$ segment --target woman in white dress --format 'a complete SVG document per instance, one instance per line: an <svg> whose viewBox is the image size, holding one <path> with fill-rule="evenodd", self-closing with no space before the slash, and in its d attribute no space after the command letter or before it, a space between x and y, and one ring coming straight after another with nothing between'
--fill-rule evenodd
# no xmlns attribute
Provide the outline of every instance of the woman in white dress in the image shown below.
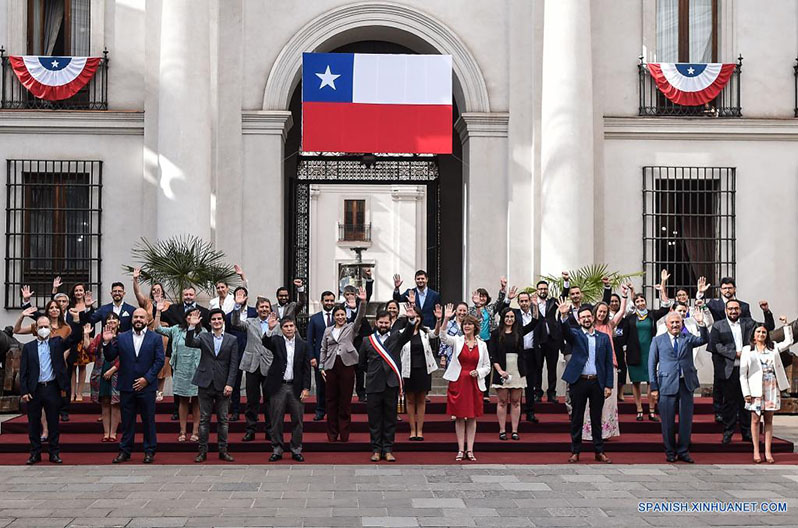
<svg viewBox="0 0 798 528"><path fill-rule="evenodd" d="M775 462L771 452L771 446L773 434L773 413L780 409L780 392L790 387L779 353L788 349L793 340L791 326L784 326L785 340L779 343L773 343L764 324L757 324L752 336L750 344L743 347L740 359L740 382L747 409L751 411L751 427L753 440L753 463L761 463L759 444L759 428L760 416L764 421L765 451L766 461L771 464ZM786 324L786 319L782 317L781 321Z"/></svg>

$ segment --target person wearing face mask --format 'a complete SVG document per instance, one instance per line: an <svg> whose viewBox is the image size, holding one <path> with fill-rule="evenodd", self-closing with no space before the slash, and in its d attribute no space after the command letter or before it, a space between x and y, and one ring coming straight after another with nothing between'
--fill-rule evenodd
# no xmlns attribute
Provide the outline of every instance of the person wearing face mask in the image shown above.
<svg viewBox="0 0 798 528"><path fill-rule="evenodd" d="M359 305L355 321L348 322L345 308L339 304L331 310L333 324L325 328L321 339L318 365L325 384L325 390L327 417L327 434L329 442L347 442L350 434L351 408L352 394L355 382L355 367L359 358L354 342L357 331L365 314L366 291L361 287L358 293Z"/></svg>
<svg viewBox="0 0 798 528"><path fill-rule="evenodd" d="M69 378L64 355L83 335L79 326L73 323L70 335L65 339L52 335L51 322L50 317L42 316L36 320L36 340L26 343L22 349L19 375L21 400L27 407L29 440L31 445L30 456L25 464L31 465L41 461L41 435L42 431L41 416L43 408L48 424L48 446L50 462L60 464L59 422L58 417L62 398L69 386Z"/></svg>
<svg viewBox="0 0 798 528"><path fill-rule="evenodd" d="M247 332L246 344L240 361L239 368L245 374L246 406L245 412L246 426L243 442L254 441L257 428L258 417L260 413L262 398L265 409L264 414L264 421L267 441L269 437L269 397L265 385L268 373L273 360L272 352L263 345L262 340L269 330L269 319L272 312L270 300L259 296L256 301L256 317L250 317L242 320L242 312L241 308L247 302L242 292L236 292L236 306L231 313L230 326L241 332Z"/></svg>
<svg viewBox="0 0 798 528"><path fill-rule="evenodd" d="M784 341L774 344L765 325L758 324L755 328L750 342L744 346L740 358L740 381L746 409L750 411L753 446L753 463L761 463L759 444L759 431L760 419L764 419L764 435L765 457L768 464L776 463L771 452L773 432L773 414L780 409L781 391L789 389L790 385L781 360L780 353L787 350L793 342L792 326L787 325L787 319L782 316L779 321L784 325Z"/></svg>
<svg viewBox="0 0 798 528"><path fill-rule="evenodd" d="M309 318L307 329L307 341L311 348L312 352L311 366L314 370L314 378L316 389L316 396L317 402L313 421L319 421L325 418L326 411L326 383L322 373L320 362L321 345L325 332L326 328L333 326L333 309L335 306L335 294L330 291L324 291L321 295L320 301L322 306L321 310Z"/></svg>
<svg viewBox="0 0 798 528"><path fill-rule="evenodd" d="M416 310L414 304L408 303L405 307L408 323L401 332L390 332L391 328L390 315L384 311L377 312L375 324L378 330L364 340L359 350L359 364L365 373L365 389L368 396L366 401L372 454L370 461L377 462L382 458L393 463L396 459L392 452L396 427L398 398L402 391L401 357L400 352L403 346L412 338L415 326Z"/></svg>
<svg viewBox="0 0 798 528"><path fill-rule="evenodd" d="M612 348L609 336L595 329L592 309L586 305L580 307L578 314L580 329L573 328L568 321L571 309L569 303L563 302L557 306L561 319L561 326L564 337L571 345L571 358L561 378L569 385L572 408L571 419L571 455L567 462L572 463L578 462L582 446L582 432L585 410L589 400L590 406L590 415L592 427L592 437L597 461L609 464L612 460L604 453L601 426L601 417L604 400L612 396L613 376Z"/></svg>
<svg viewBox="0 0 798 528"><path fill-rule="evenodd" d="M114 329L107 327L102 331L104 360L112 362L119 358L119 367L118 386L120 397L123 435L119 448L119 454L113 459L113 463L121 463L130 459L134 444L136 414L140 414L144 432L144 456L143 463L153 463L157 443L155 423L155 392L157 384L157 375L163 366L165 360L162 336L147 330L148 313L143 309L139 308L133 312L131 330L116 335Z"/></svg>
<svg viewBox="0 0 798 528"><path fill-rule="evenodd" d="M751 422L746 408L740 380L740 370L742 350L746 343L750 343L755 329L761 325L771 332L775 327L775 322L767 301L759 301L764 317L764 323L759 323L748 317L742 317L741 302L735 299L728 299L726 303L725 317L713 324L710 334L708 349L712 356L714 368L715 382L719 385L723 399L722 415L724 426L722 445L729 445L738 422L743 440L749 443L752 439L750 426Z"/></svg>

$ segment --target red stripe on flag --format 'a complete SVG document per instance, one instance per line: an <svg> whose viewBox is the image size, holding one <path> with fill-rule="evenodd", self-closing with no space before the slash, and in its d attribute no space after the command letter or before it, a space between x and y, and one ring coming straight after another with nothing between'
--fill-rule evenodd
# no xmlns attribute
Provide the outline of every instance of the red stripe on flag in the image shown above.
<svg viewBox="0 0 798 528"><path fill-rule="evenodd" d="M304 102L302 131L303 137L302 150L308 152L405 153L421 153L450 154L452 150L452 107L448 105L413 105Z"/></svg>

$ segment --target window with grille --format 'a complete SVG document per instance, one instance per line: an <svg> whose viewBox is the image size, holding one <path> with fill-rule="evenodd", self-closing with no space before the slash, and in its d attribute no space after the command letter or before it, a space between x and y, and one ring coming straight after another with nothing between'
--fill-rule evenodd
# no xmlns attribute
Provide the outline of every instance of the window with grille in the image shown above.
<svg viewBox="0 0 798 528"><path fill-rule="evenodd" d="M84 283L99 299L100 270L102 161L25 160L7 160L6 253L5 308L15 308L21 305L20 287L28 284L35 293L33 304L41 307L51 297L52 279L59 275L68 290L74 283Z"/></svg>
<svg viewBox="0 0 798 528"><path fill-rule="evenodd" d="M690 167L646 166L643 170L643 242L644 290L650 303L655 296L654 285L659 283L661 269L667 269L671 274L668 294L672 299L678 289L683 288L694 298L698 278L704 276L710 284L717 286L721 277L735 275L736 252L735 235L735 169L727 167Z"/></svg>

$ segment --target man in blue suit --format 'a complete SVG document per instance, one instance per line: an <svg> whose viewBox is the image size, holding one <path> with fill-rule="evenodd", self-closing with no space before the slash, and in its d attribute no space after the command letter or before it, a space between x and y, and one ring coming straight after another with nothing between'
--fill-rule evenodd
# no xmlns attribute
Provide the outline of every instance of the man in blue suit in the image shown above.
<svg viewBox="0 0 798 528"><path fill-rule="evenodd" d="M611 464L610 458L604 453L601 422L604 400L611 396L613 384L613 355L609 336L595 329L592 309L588 306L581 306L577 313L579 328L573 328L568 320L572 306L567 302L557 303L563 337L571 348L571 357L561 378L569 384L572 409L571 416L571 454L568 463L578 462L581 449L585 409L589 400L590 408L591 429L596 461Z"/></svg>
<svg viewBox="0 0 798 528"><path fill-rule="evenodd" d="M394 300L401 303L409 301L408 295L412 290L416 296L414 300L417 311L421 313L424 326L433 329L436 324L436 319L434 314L435 306L441 304L441 298L439 293L428 287L428 276L425 270L417 270L415 276L416 288L404 290L406 291L400 294L400 288L402 281L399 275L394 275L394 281L395 289L393 295Z"/></svg>
<svg viewBox="0 0 798 528"><path fill-rule="evenodd" d="M314 421L319 421L324 419L326 412L326 400L325 383L319 369L319 365L321 342L326 328L333 325L332 311L335 305L335 294L330 291L324 291L321 295L322 310L310 317L307 329L307 342L311 349L311 366L314 370L316 389L316 405Z"/></svg>
<svg viewBox="0 0 798 528"><path fill-rule="evenodd" d="M103 353L106 361L114 361L118 357L121 364L118 376L118 389L120 393L121 414L123 434L118 455L113 459L113 463L121 463L130 459L134 443L136 414L140 414L144 432L144 464L153 462L156 446L155 407L155 393L157 385L157 375L163 366L165 357L162 337L154 332L147 331L147 311L139 307L133 312L131 330L121 333L115 338L113 332L107 328L103 330Z"/></svg>
<svg viewBox="0 0 798 528"><path fill-rule="evenodd" d="M132 315L137 308L123 301L125 294L125 286L120 282L114 282L111 287L111 296L113 302L102 306L96 310L92 307L88 306L86 311L82 316L81 322L95 324L104 320L110 312L116 313L119 317L119 332L128 332L131 328Z"/></svg>
<svg viewBox="0 0 798 528"><path fill-rule="evenodd" d="M682 316L674 311L665 315L667 332L655 337L650 346L648 370L650 383L650 396L654 405L659 399L659 409L667 462L674 462L678 459L688 463L695 463L688 452L689 448L693 416L693 392L700 386L694 362L693 349L706 344L709 337L703 318L703 313L697 309L693 315L699 326L700 335L696 336L684 330ZM677 446L675 435L675 420L677 406L679 411L679 437Z"/></svg>
<svg viewBox="0 0 798 528"><path fill-rule="evenodd" d="M21 401L27 405L29 439L31 444L30 457L25 464L32 465L41 461L41 415L44 408L48 427L48 449L50 462L61 464L59 438L59 410L61 406L61 396L70 386L70 377L65 364L64 353L76 344L83 335L82 327L71 323L72 331L68 338L50 337L51 328L49 317L42 315L36 319L36 340L26 343L22 350L19 374ZM33 312L35 307L27 310Z"/></svg>

